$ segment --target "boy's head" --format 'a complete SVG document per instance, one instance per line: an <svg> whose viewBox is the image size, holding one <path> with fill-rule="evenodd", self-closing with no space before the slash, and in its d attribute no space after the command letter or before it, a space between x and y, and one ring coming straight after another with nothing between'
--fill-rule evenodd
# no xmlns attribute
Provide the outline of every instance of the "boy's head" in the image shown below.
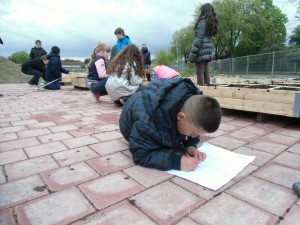
<svg viewBox="0 0 300 225"><path fill-rule="evenodd" d="M186 100L183 105L181 109L177 114L177 129L179 133L189 136L195 137L205 132L211 133L216 131L220 125L221 119L221 107L216 99L209 96L201 95L193 95Z"/></svg>
<svg viewBox="0 0 300 225"><path fill-rule="evenodd" d="M41 48L41 46L42 44L40 40L36 40L35 43L35 47L37 48Z"/></svg>
<svg viewBox="0 0 300 225"><path fill-rule="evenodd" d="M124 30L123 29L119 27L119 28L116 29L114 33L116 35L117 39L121 39L125 34Z"/></svg>
<svg viewBox="0 0 300 225"><path fill-rule="evenodd" d="M47 65L49 61L47 58L47 55L42 55L44 56L40 56L42 57L40 58L43 62L46 66Z"/></svg>
<svg viewBox="0 0 300 225"><path fill-rule="evenodd" d="M51 52L58 55L60 52L60 51L59 47L55 46L54 45L51 49Z"/></svg>

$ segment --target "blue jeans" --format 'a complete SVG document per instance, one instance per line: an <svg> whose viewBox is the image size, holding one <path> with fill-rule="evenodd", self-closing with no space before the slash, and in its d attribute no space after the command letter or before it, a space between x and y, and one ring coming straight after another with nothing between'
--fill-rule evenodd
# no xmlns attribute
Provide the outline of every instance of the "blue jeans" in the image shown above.
<svg viewBox="0 0 300 225"><path fill-rule="evenodd" d="M38 85L39 80L42 76L44 74L40 71L33 69L29 69L24 73L28 75L33 75L32 79L28 82L29 84Z"/></svg>
<svg viewBox="0 0 300 225"><path fill-rule="evenodd" d="M45 84L46 86L44 87L45 89L54 90L60 90L61 88L60 82L58 81L56 81L52 83L49 82L45 82ZM49 84L47 83L49 83L51 84ZM46 84L48 84L47 86Z"/></svg>
<svg viewBox="0 0 300 225"><path fill-rule="evenodd" d="M108 94L105 88L106 83L108 79L108 77L105 78L101 80L97 82L99 83L91 83L90 86L90 91L93 93L99 93L101 96L106 95Z"/></svg>

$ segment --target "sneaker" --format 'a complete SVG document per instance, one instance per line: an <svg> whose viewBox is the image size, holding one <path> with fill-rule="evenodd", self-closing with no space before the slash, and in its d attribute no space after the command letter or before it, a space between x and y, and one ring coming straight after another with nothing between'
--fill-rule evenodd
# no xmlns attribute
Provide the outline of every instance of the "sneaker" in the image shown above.
<svg viewBox="0 0 300 225"><path fill-rule="evenodd" d="M91 92L96 101L96 102L100 102L100 94L99 93L95 93Z"/></svg>
<svg viewBox="0 0 300 225"><path fill-rule="evenodd" d="M126 105L125 104L127 101L131 96L124 96L120 98L119 101L122 105Z"/></svg>

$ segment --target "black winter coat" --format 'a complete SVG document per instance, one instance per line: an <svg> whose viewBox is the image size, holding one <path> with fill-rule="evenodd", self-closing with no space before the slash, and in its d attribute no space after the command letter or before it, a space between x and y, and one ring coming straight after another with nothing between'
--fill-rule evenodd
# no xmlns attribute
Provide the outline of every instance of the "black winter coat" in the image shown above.
<svg viewBox="0 0 300 225"><path fill-rule="evenodd" d="M21 70L24 73L30 69L34 69L39 71L43 73L44 75L45 73L45 71L46 67L43 61L39 59L34 59L36 60L32 60L27 62L22 65Z"/></svg>
<svg viewBox="0 0 300 225"><path fill-rule="evenodd" d="M206 24L205 17L202 17L200 21L198 23L197 28L195 31L195 37L191 50L189 57L191 63L195 63L208 62L212 61L213 56L212 55L213 52L212 37L207 31L206 28Z"/></svg>
<svg viewBox="0 0 300 225"><path fill-rule="evenodd" d="M62 77L61 73L69 74L69 71L63 68L62 67L61 63L60 56L51 52L47 57L49 60L46 70L45 76L45 80L48 82L50 82L59 78Z"/></svg>
<svg viewBox="0 0 300 225"><path fill-rule="evenodd" d="M29 57L30 55L30 60L39 59L42 57L40 56L47 55L47 53L43 48L39 48L33 47L31 50L30 54Z"/></svg>

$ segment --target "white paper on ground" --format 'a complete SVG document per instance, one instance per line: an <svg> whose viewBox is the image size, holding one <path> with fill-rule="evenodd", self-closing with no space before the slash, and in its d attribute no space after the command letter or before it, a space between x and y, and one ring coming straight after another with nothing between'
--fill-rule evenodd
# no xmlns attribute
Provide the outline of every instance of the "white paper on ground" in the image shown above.
<svg viewBox="0 0 300 225"><path fill-rule="evenodd" d="M231 151L225 149L205 142L198 150L206 153L207 157L205 161L200 163L198 167L195 170L187 172L183 171L173 170L166 171L169 173L186 179L213 190L217 190L228 182L233 178L240 172L250 163L255 159L255 156L249 156L241 154L235 153Z"/></svg>

